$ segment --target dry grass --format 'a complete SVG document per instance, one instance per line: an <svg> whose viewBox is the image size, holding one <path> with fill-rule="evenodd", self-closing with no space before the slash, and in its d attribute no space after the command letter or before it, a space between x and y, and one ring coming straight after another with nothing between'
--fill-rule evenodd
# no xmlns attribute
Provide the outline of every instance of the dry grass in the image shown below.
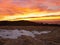
<svg viewBox="0 0 60 45"><path fill-rule="evenodd" d="M0 26L0 29L9 29L7 30L12 29L20 29L18 30L22 29L31 31L34 30L41 31L48 30L53 32L50 33L45 35L45 34L40 35L36 35L36 37L34 38L27 36L22 36L17 39L13 40L15 39L11 40L13 39L1 39L0 37L0 45L60 45L60 27L54 26Z"/></svg>

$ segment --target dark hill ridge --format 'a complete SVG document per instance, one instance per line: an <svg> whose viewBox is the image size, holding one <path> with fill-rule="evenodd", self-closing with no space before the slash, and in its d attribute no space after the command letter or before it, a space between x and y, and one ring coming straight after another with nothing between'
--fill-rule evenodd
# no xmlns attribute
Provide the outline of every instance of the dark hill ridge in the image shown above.
<svg viewBox="0 0 60 45"><path fill-rule="evenodd" d="M28 26L35 25L33 26L37 25L41 25L38 23L27 21L21 20L23 21L2 21L1 20L0 25L7 25L11 26L9 25L14 26Z"/></svg>
<svg viewBox="0 0 60 45"><path fill-rule="evenodd" d="M29 21L25 21L24 20L20 21L0 21L0 26L60 26L60 25L56 24L48 24L38 23Z"/></svg>

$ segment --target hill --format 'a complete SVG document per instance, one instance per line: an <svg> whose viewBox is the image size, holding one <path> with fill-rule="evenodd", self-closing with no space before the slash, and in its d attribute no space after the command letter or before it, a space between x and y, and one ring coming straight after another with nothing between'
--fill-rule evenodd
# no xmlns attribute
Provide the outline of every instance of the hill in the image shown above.
<svg viewBox="0 0 60 45"><path fill-rule="evenodd" d="M38 23L29 21L25 21L24 20L20 21L0 21L0 26L60 26L60 25L56 24L48 24Z"/></svg>

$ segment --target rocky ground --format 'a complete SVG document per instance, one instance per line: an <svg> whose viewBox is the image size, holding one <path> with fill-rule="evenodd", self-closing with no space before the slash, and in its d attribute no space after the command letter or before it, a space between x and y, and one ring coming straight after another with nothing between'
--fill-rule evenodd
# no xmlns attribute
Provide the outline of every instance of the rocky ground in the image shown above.
<svg viewBox="0 0 60 45"><path fill-rule="evenodd" d="M14 30L14 29L23 30L21 29L31 31L35 30L38 31L52 31L50 33L46 34L36 35L36 37L34 38L29 36L21 35L23 36L16 38L18 39L4 39L0 37L0 45L60 45L60 27L56 26L0 26L0 30L1 29Z"/></svg>

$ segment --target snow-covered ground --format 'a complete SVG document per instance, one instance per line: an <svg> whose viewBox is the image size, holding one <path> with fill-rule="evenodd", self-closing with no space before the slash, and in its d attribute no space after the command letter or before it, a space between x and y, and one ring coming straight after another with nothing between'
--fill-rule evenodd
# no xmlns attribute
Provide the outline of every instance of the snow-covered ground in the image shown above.
<svg viewBox="0 0 60 45"><path fill-rule="evenodd" d="M0 29L0 37L5 39L6 38L12 39L16 39L21 36L23 35L28 36L30 36L34 38L36 33L36 35L47 34L51 32L52 31L35 31L31 30L33 31L21 30L16 29L14 30L8 30L4 29L6 30Z"/></svg>

